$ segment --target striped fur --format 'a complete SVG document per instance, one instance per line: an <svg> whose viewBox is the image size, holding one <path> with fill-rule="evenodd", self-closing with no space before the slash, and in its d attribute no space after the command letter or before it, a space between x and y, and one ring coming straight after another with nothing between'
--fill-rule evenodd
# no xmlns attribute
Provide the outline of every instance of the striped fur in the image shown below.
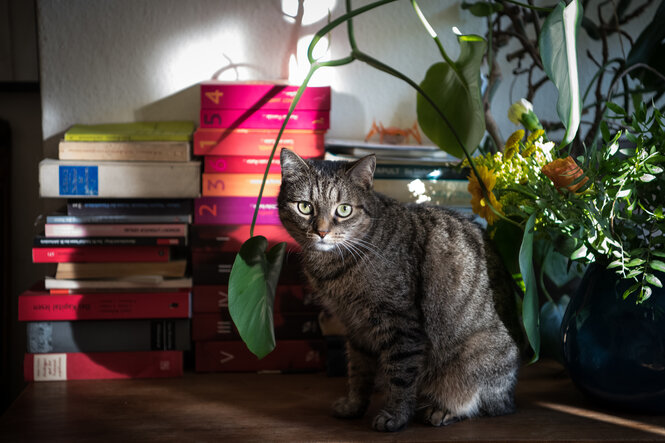
<svg viewBox="0 0 665 443"><path fill-rule="evenodd" d="M373 422L374 429L385 431L400 430L415 416L434 426L446 425L462 419L482 415L498 415L514 412L513 394L519 365L518 348L496 311L512 312L515 305L508 278L488 245L482 229L462 216L443 208L423 205L404 205L372 191L375 158L371 155L353 163L304 160L285 148L281 153L282 183L278 201L282 223L302 247L305 272L322 305L339 318L346 328L349 363L349 394L333 404L335 416L350 418L364 416L375 387L386 393L386 403Z"/></svg>

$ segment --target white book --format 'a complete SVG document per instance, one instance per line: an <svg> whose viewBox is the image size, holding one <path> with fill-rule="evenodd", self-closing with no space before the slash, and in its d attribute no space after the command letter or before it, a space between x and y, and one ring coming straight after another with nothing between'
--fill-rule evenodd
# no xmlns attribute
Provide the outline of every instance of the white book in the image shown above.
<svg viewBox="0 0 665 443"><path fill-rule="evenodd" d="M201 182L201 165L199 161L177 162L84 161L45 159L39 163L40 197L80 198L194 198L200 196Z"/></svg>
<svg viewBox="0 0 665 443"><path fill-rule="evenodd" d="M47 276L44 280L45 289L70 289L74 290L109 289L127 289L142 288L146 289L169 288L187 288L192 287L192 280L190 277L178 278L165 278L161 276L130 276L121 278L105 279L57 279L53 277Z"/></svg>
<svg viewBox="0 0 665 443"><path fill-rule="evenodd" d="M59 160L120 161L167 161L174 162L191 160L190 154L191 148L189 142L185 141L95 141L91 142L81 141L68 141L62 140L59 144Z"/></svg>

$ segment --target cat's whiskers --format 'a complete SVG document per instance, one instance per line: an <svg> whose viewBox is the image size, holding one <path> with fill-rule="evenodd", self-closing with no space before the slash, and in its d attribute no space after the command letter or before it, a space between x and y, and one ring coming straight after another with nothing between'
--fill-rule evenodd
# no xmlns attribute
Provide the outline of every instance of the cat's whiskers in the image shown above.
<svg viewBox="0 0 665 443"><path fill-rule="evenodd" d="M355 246L359 248L363 248L368 251L372 253L382 260L387 264L393 265L394 264L391 260L387 259L380 249L370 242L361 238L352 238L347 241L353 242Z"/></svg>

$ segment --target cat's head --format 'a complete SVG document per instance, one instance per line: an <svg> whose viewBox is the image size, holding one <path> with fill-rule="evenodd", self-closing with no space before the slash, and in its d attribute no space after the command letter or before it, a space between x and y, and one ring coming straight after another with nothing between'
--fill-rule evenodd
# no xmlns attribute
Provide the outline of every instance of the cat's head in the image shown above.
<svg viewBox="0 0 665 443"><path fill-rule="evenodd" d="M340 248L353 247L353 243L359 241L367 232L371 223L369 208L373 195L372 186L376 160L374 155L370 155L354 162L347 162L312 160L304 160L289 149L282 149L280 157L282 173L282 181L278 200L280 217L285 228L306 251L330 251Z"/></svg>

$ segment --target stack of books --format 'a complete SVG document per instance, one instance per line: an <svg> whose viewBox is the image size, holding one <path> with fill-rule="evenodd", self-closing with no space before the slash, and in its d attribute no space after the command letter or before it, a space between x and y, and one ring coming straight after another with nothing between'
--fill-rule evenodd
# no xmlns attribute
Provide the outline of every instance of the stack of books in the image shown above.
<svg viewBox="0 0 665 443"><path fill-rule="evenodd" d="M324 368L323 343L317 318L318 311L305 287L297 253L298 246L280 224L276 199L281 181L278 150L270 168L254 232L267 238L270 246L285 240L290 252L283 266L275 303L275 329L277 348L261 361L248 351L232 323L228 309L228 280L235 257L241 245L248 238L261 184L275 140L298 87L267 83L229 83L210 81L201 84L201 127L194 133L194 154L203 156L202 197L194 200L194 223L191 234L192 248L193 304L192 337L195 347L195 367L197 371L317 370ZM284 131L278 148L287 147L305 158L322 158L324 154L324 135L329 125L330 87L312 87L306 89Z"/></svg>
<svg viewBox="0 0 665 443"><path fill-rule="evenodd" d="M195 125L191 122L152 122L88 126L78 124L67 131L59 147L59 159L45 159L40 164L40 196L45 197L68 197L66 212L46 215L43 231L34 237L33 262L53 264L54 272L34 287L19 296L19 320L27 322L28 347L25 357L24 373L26 380L52 380L157 377L171 377L183 375L183 353L191 347L190 329L192 280L188 271L188 229L192 220L193 198L199 196L200 162L191 161L191 140Z"/></svg>

